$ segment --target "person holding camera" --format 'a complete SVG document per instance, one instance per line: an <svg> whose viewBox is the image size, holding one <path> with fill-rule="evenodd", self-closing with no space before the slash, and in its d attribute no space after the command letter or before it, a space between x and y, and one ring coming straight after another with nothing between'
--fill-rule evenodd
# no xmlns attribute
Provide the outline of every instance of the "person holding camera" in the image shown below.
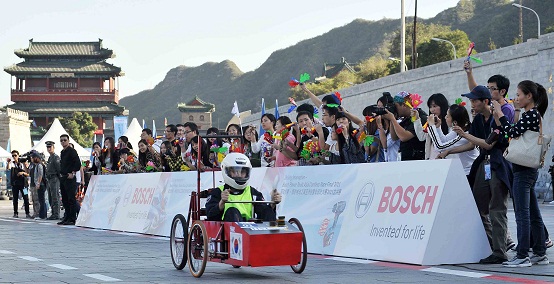
<svg viewBox="0 0 554 284"><path fill-rule="evenodd" d="M396 114L403 119L399 122L397 121L393 113L387 108L385 108L386 114L382 115L390 124L391 134L393 140L400 140L400 152L402 161L415 160L425 160L425 141L420 141L416 135L414 124L411 117L412 107L412 100L409 93L405 92L401 92L394 97L394 99ZM427 120L427 114L420 109L417 109L422 124L425 124Z"/></svg>
<svg viewBox="0 0 554 284"><path fill-rule="evenodd" d="M168 172L181 171L181 166L185 163L181 157L177 155L174 151L173 144L169 141L165 141L161 143L160 151L160 155L162 163L162 168L164 172ZM189 157L187 156L185 160Z"/></svg>
<svg viewBox="0 0 554 284"><path fill-rule="evenodd" d="M444 155L460 153L472 150L475 146L479 146L481 152L473 163L469 177L474 179L472 191L475 200L493 253L486 258L480 260L480 264L501 264L508 260L506 252L508 239L507 224L507 210L508 194L511 189L513 177L511 164L503 156L504 151L508 145L508 140L500 134L501 130L496 124L489 106L492 100L491 93L487 87L479 85L469 93L461 95L470 99L472 107L477 113L471 125L469 132L464 131L461 125L451 127L460 137L467 139L470 143L447 151Z"/></svg>
<svg viewBox="0 0 554 284"><path fill-rule="evenodd" d="M24 201L24 205L26 217L30 219L32 218L29 212L29 207L28 192L24 189L27 182L27 178L29 175L25 166L19 156L19 152L17 150L13 150L11 153L13 160L7 158L7 170L10 170L10 179L12 188L12 192L13 198L12 197L14 213L13 218L18 218L18 204L19 194L21 193Z"/></svg>

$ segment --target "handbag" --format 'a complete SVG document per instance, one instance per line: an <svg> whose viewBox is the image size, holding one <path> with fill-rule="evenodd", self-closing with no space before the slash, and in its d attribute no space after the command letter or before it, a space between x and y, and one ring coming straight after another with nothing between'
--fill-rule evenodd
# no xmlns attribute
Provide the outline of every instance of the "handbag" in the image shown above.
<svg viewBox="0 0 554 284"><path fill-rule="evenodd" d="M540 124L539 132L527 130L520 137L510 139L508 148L505 150L504 155L505 159L514 164L537 169L542 167L544 164L544 159L552 138L547 135L543 135L542 118L539 118Z"/></svg>

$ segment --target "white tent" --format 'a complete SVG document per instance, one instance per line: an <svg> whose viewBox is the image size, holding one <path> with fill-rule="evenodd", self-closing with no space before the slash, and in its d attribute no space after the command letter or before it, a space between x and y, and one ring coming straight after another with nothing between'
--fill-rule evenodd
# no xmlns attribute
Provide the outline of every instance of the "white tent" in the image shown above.
<svg viewBox="0 0 554 284"><path fill-rule="evenodd" d="M66 130L63 127L58 119L56 118L47 132L42 138L31 150L35 150L43 154L47 157L49 157L46 147L46 142L51 141L55 142L55 153L59 155L63 149L59 142L61 134L67 134ZM85 149L74 140L70 136L69 141L73 144L75 149L80 157L87 160L90 158L91 153Z"/></svg>
<svg viewBox="0 0 554 284"><path fill-rule="evenodd" d="M0 145L0 158L9 158L11 157L11 153L7 151L3 148Z"/></svg>
<svg viewBox="0 0 554 284"><path fill-rule="evenodd" d="M123 136L126 136L131 144L134 151L138 151L138 143L141 138L140 137L143 128L142 127L139 123L136 118L133 118L132 122L131 122ZM119 137L115 138L118 139Z"/></svg>

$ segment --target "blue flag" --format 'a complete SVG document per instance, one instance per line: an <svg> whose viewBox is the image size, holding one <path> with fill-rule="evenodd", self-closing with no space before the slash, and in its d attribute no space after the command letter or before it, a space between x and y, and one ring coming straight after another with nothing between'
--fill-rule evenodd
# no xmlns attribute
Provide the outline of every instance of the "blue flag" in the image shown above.
<svg viewBox="0 0 554 284"><path fill-rule="evenodd" d="M278 108L279 108L278 104L278 100L276 99L275 111L275 115L274 113L276 119L280 118L279 117L279 112Z"/></svg>
<svg viewBox="0 0 554 284"><path fill-rule="evenodd" d="M262 98L261 113L262 117L265 113L265 103L264 98ZM261 123L260 122L259 135L259 139L264 135L265 131L262 127Z"/></svg>

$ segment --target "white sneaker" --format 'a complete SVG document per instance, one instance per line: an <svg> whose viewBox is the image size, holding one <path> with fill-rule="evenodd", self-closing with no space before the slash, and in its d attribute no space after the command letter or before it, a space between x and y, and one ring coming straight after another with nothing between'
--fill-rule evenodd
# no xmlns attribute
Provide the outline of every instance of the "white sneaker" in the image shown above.
<svg viewBox="0 0 554 284"><path fill-rule="evenodd" d="M549 264L549 260L547 256L546 255L540 256L533 254L530 259L530 261L532 264L541 265L547 265Z"/></svg>
<svg viewBox="0 0 554 284"><path fill-rule="evenodd" d="M528 257L521 259L516 257L518 256L515 256L510 260L502 263L503 266L508 267L516 268L519 267L531 267L532 265L529 257Z"/></svg>

